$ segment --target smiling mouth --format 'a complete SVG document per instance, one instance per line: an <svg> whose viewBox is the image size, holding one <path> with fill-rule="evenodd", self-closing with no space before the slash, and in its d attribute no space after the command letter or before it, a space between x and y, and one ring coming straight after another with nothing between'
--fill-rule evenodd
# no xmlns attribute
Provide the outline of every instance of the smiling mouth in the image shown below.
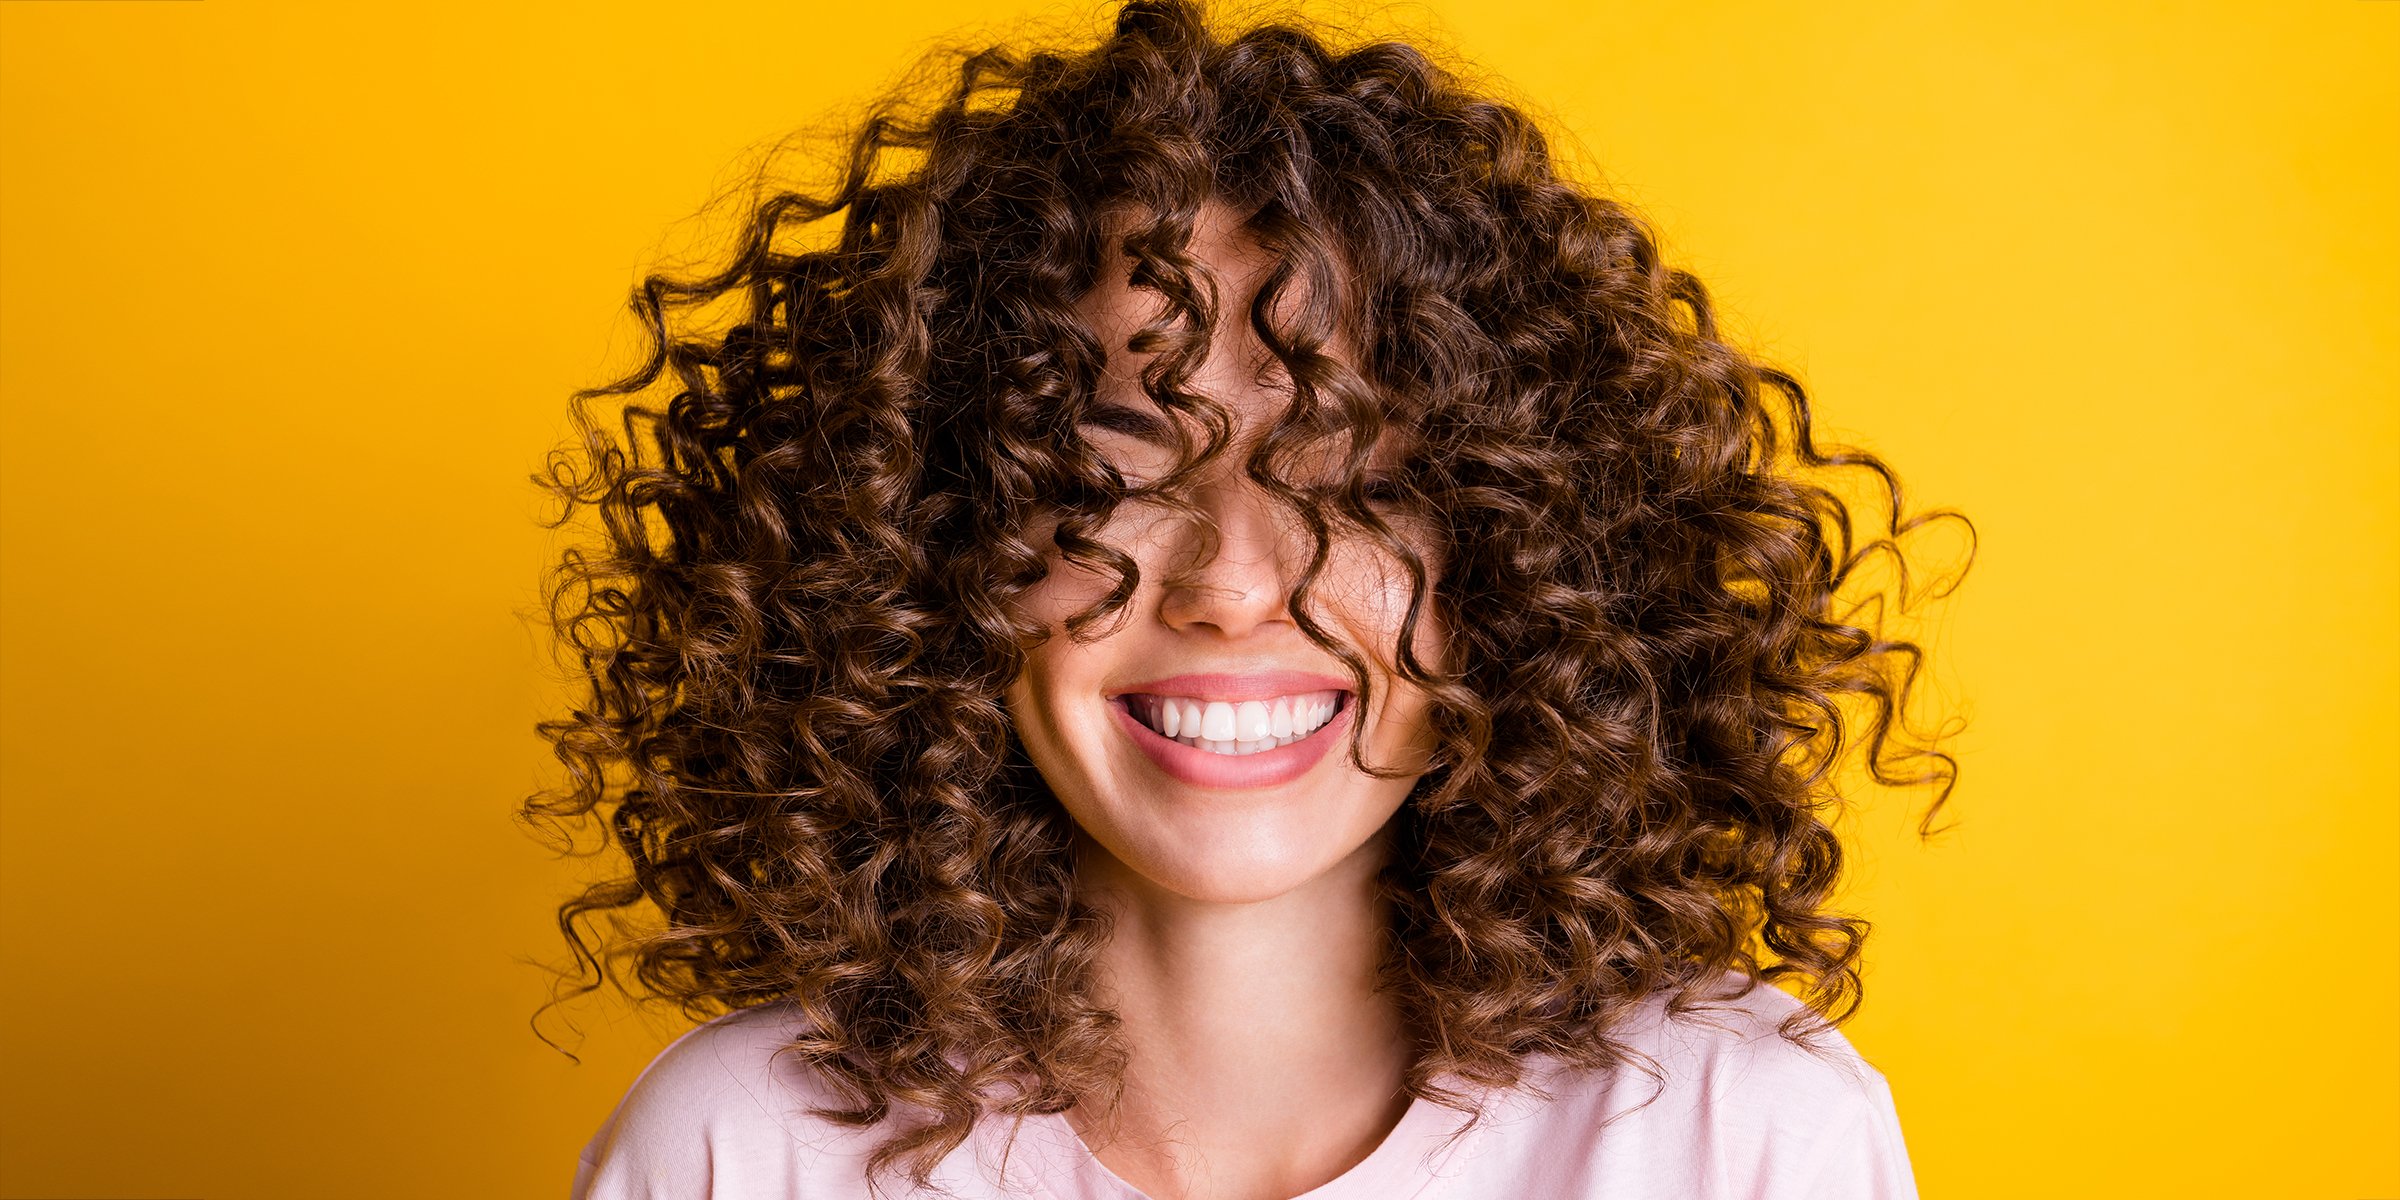
<svg viewBox="0 0 2400 1200"><path fill-rule="evenodd" d="M1347 707L1350 694L1345 691L1323 691L1235 703L1135 693L1121 695L1113 700L1146 728L1182 745L1216 755L1236 757L1260 753L1305 740L1327 726Z"/></svg>

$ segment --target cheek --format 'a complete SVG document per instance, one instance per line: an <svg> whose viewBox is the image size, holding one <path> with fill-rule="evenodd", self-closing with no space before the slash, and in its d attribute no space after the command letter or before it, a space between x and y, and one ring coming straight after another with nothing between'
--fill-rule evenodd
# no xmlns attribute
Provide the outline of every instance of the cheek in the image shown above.
<svg viewBox="0 0 2400 1200"><path fill-rule="evenodd" d="M1116 585L1116 573L1101 562L1069 563L1052 541L1057 518L1048 518L1031 528L1025 536L1029 543L1046 548L1047 575L1040 581L1017 597L1010 608L1018 615L1038 622L1059 632L1066 618L1098 603L1112 593ZM1111 528L1096 529L1085 536L1105 542L1113 541L1113 527L1121 522L1111 522Z"/></svg>
<svg viewBox="0 0 2400 1200"><path fill-rule="evenodd" d="M1342 622L1356 632L1361 643L1372 646L1388 661L1395 654L1416 588L1404 563L1381 547L1365 541L1354 541L1339 547L1329 560L1327 572L1318 589L1339 611ZM1435 595L1439 580L1438 561L1420 551L1427 573L1414 641L1417 656L1430 665L1439 662L1447 646Z"/></svg>
<svg viewBox="0 0 2400 1200"><path fill-rule="evenodd" d="M1091 557L1070 563L1054 543L1054 522L1041 525L1026 537L1030 543L1046 548L1048 575L1019 597L1011 609L1022 617L1042 623L1061 639L1066 618L1099 607L1121 584L1120 570L1106 561ZM1153 505L1141 502L1119 503L1107 522L1087 530L1084 537L1131 559L1137 576L1136 588L1151 588L1154 580L1165 577L1180 554L1173 523ZM1100 629L1136 614L1121 608L1119 615L1100 618ZM1138 594L1127 601L1129 609L1151 602Z"/></svg>
<svg viewBox="0 0 2400 1200"><path fill-rule="evenodd" d="M1431 697L1419 686L1398 675L1398 648L1414 590L1406 565L1383 548L1364 541L1351 544L1341 562L1346 600L1341 613L1357 645L1373 648L1369 655L1378 669L1375 743L1382 764L1422 770L1430 766L1429 754L1434 750ZM1450 641L1437 595L1439 579L1437 561L1420 551L1428 575L1411 647L1416 660L1432 672L1452 670Z"/></svg>
<svg viewBox="0 0 2400 1200"><path fill-rule="evenodd" d="M1106 580L1094 572L1064 565L1053 559L1049 575L1018 598L1013 607L1018 615L1042 625L1051 631L1053 643L1065 636L1064 625L1066 619L1107 595L1110 591Z"/></svg>

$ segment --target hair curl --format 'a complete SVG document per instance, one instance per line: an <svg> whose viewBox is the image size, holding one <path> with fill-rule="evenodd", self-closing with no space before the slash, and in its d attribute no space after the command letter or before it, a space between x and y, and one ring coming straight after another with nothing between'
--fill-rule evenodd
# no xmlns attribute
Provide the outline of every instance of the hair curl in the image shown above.
<svg viewBox="0 0 2400 1200"><path fill-rule="evenodd" d="M1045 574L1035 519L1057 513L1056 547L1121 572L1095 620L1132 597L1134 562L1089 535L1131 489L1076 434L1104 355L1071 311L1115 251L1171 308L1135 345L1163 350L1143 384L1160 405L1223 416L1182 387L1216 319L1214 294L1187 252L1194 212L1218 198L1283 257L1249 319L1291 378L1294 405L1248 467L1303 514L1322 551L1335 525L1385 540L1418 577L1407 629L1438 611L1459 643L1455 673L1398 664L1433 695L1439 758L1399 816L1384 887L1394 909L1384 982L1421 1036L1408 1090L1458 1105L1443 1077L1508 1087L1534 1053L1586 1068L1621 1061L1607 1028L1636 1001L1662 994L1681 1012L1724 971L1806 984L1804 1017L1849 1018L1868 922L1826 908L1842 865L1830 775L1864 722L1868 772L1883 785L1939 782L1923 833L1955 784L1955 759L1909 740L1905 708L1923 653L1836 597L1872 557L1888 558L1909 601L1901 534L1950 510L1904 518L1899 479L1875 454L1815 444L1802 385L1723 343L1701 281L1665 263L1644 220L1562 177L1535 122L1395 41L1340 49L1286 20L1220 39L1184 0L1133 0L1096 49L965 54L929 109L895 91L851 137L840 181L822 196L782 189L754 206L730 266L694 279L651 273L633 295L651 350L632 375L574 397L581 457L559 452L536 480L602 521L597 545L567 550L547 593L558 635L579 654L589 694L567 718L541 722L569 778L523 804L528 821L601 819L632 868L560 905L582 994L610 982L612 957L692 1017L788 998L810 1019L796 1051L846 1099L828 1118L867 1127L908 1109L871 1164L924 1180L983 1113L1058 1112L1112 1090L1124 1067L1113 1015L1087 994L1107 924L1076 895L1068 819L1017 745L1002 699L1027 645L1009 602ZM1417 433L1403 489L1446 538L1437 587L1350 476L1324 491L1286 485L1270 461L1299 441L1391 421ZM1882 535L1854 546L1853 508L1808 471L1862 469L1890 504ZM578 921L649 905L664 923L597 954ZM588 412L592 399L642 394L671 370L678 387L664 410L627 402L621 444ZM1277 318L1271 302L1299 277L1338 301ZM729 330L696 329L687 314L730 296L742 306ZM786 241L838 216L838 237L801 249ZM1166 494L1223 446L1216 439L1168 479ZM1311 640L1358 664L1311 623Z"/></svg>

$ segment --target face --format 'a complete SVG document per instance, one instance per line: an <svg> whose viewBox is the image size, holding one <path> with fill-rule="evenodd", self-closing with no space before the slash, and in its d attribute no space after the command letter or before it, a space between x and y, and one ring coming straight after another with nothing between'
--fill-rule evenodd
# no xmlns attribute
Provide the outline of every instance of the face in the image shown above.
<svg viewBox="0 0 2400 1200"><path fill-rule="evenodd" d="M1097 536L1135 558L1142 578L1127 611L1086 631L1107 633L1082 645L1065 635L1063 621L1110 594L1114 572L1066 564L1053 546L1049 577L1019 600L1019 611L1051 629L1007 694L1008 707L1030 759L1086 836L1082 871L1195 900L1241 903L1275 898L1379 852L1381 832L1425 769L1432 746L1428 697L1393 672L1412 583L1400 560L1364 536L1336 531L1325 571L1311 588L1310 616L1370 665L1372 711L1360 707L1346 667L1300 631L1288 599L1315 546L1305 524L1242 474L1241 456L1288 402L1288 390L1272 387L1276 362L1247 323L1248 303L1273 261L1241 232L1230 209L1203 208L1190 251L1217 279L1220 317L1211 353L1186 385L1232 410L1235 438L1191 495L1218 526L1213 556L1196 521L1155 504L1124 502ZM1136 410L1159 423L1186 420L1196 446L1205 433L1197 420L1162 411L1140 391L1139 372L1150 356L1126 350L1126 338L1164 308L1157 293L1126 287L1126 262L1118 255L1113 270L1084 302L1081 315L1110 355L1097 403ZM1174 461L1174 442L1094 425L1082 432L1132 482L1156 481ZM1363 723L1366 762L1406 774L1375 779L1349 763L1351 723ZM1442 662L1443 634L1421 615L1415 652L1428 665ZM1389 469L1397 459L1392 442L1378 446L1369 469ZM1422 540L1416 547L1430 573L1439 564Z"/></svg>

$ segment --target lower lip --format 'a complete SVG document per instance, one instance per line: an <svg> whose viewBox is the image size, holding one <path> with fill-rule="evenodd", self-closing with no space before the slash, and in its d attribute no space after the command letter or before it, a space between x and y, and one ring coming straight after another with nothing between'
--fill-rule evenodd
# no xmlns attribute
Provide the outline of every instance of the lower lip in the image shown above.
<svg viewBox="0 0 2400 1200"><path fill-rule="evenodd" d="M1319 762L1347 727L1354 705L1346 695L1341 708L1329 721L1305 738L1276 748L1247 755L1218 755L1168 738L1133 718L1125 700L1111 700L1110 705L1120 726L1162 771L1179 781L1196 786L1241 789L1272 787L1295 780Z"/></svg>

